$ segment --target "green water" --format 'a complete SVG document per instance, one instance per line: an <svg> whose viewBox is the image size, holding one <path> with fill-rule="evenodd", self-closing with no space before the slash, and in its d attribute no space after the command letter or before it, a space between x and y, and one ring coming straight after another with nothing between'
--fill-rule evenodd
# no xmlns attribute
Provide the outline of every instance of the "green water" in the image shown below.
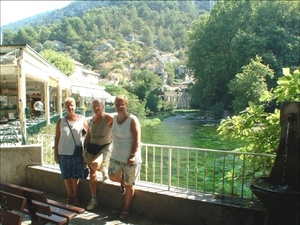
<svg viewBox="0 0 300 225"><path fill-rule="evenodd" d="M243 145L240 141L224 141L218 136L217 129L218 123L208 122L196 120L190 120L185 116L173 116L165 119L161 122L153 126L142 126L142 143L153 144L167 145L189 147L204 148L222 150L232 150Z"/></svg>

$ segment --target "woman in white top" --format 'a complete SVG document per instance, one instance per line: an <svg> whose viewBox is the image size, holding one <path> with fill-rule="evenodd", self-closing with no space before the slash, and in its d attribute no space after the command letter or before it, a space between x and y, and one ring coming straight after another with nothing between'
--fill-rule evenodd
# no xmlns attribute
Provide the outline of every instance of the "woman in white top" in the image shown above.
<svg viewBox="0 0 300 225"><path fill-rule="evenodd" d="M56 125L56 132L55 139L54 154L55 162L58 163L60 168L62 177L66 186L67 194L66 204L72 204L79 205L80 203L78 199L78 186L80 179L82 179L84 175L84 163L82 153L78 155L74 155L75 144L76 146L82 145L81 139L82 137L82 129L87 130L87 125L86 125L84 116L75 113L76 105L74 98L66 98L65 103L65 108L67 112L66 116L59 119Z"/></svg>
<svg viewBox="0 0 300 225"><path fill-rule="evenodd" d="M140 171L140 166L142 161L141 156L140 142L141 140L141 129L140 124L136 116L127 112L128 105L128 101L127 97L123 95L118 95L115 100L115 108L117 113L114 117L113 124L111 132L112 132L113 144L110 161L109 167L108 171L110 180L116 182L120 182L120 191L121 195L125 195L125 203L121 214L119 219L123 219L128 216L132 200L134 196L134 185Z"/></svg>

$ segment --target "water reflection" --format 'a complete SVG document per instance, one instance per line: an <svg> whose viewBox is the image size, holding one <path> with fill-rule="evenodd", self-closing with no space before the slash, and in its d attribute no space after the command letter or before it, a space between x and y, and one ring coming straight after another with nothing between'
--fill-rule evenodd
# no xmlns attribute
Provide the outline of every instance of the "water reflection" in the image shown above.
<svg viewBox="0 0 300 225"><path fill-rule="evenodd" d="M204 121L187 119L187 116L173 116L165 119L161 122L153 126L146 126L142 127L142 143L168 145L190 147L205 148L223 150L231 150L237 147L241 146L241 142L233 141L222 141L218 135L217 130L218 123L210 121Z"/></svg>

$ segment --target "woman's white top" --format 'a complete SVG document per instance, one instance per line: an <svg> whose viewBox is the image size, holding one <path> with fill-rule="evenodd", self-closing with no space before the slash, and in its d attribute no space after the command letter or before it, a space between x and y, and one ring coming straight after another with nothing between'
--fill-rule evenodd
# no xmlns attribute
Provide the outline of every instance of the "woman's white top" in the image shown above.
<svg viewBox="0 0 300 225"><path fill-rule="evenodd" d="M113 144L112 149L111 158L124 163L127 163L128 159L131 154L131 150L133 142L133 137L130 129L131 123L134 118L137 119L134 115L130 114L130 115L123 124L118 124L117 119L117 115L115 115L111 132L112 132ZM135 154L135 163L138 164L142 162L140 146L139 146L137 151Z"/></svg>
<svg viewBox="0 0 300 225"><path fill-rule="evenodd" d="M84 127L84 120L85 120L84 116L80 115L79 115L77 120L75 121L68 121L70 128L69 127L66 121L66 117L62 117L61 119L60 126L60 136L58 146L58 154L63 155L73 155L75 147L75 145L71 132L72 129L72 132L77 146L78 145L82 145L82 140L81 142L82 136L82 131Z"/></svg>

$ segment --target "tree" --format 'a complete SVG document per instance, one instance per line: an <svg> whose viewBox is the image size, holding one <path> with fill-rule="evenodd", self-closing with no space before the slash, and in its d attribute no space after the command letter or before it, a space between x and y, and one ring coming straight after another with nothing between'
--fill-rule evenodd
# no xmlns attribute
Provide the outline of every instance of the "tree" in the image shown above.
<svg viewBox="0 0 300 225"><path fill-rule="evenodd" d="M291 75L289 68L283 68L283 75L278 79L277 86L269 91L265 91L259 100L259 104L255 104L250 101L248 107L237 116L229 117L221 121L218 131L221 136L225 139L242 139L246 145L237 150L246 152L265 153L274 153L279 143L280 130L279 115L279 111L276 107L273 112L266 112L266 108L270 102L275 101L277 106L286 101L300 101L300 71L296 70Z"/></svg>
<svg viewBox="0 0 300 225"><path fill-rule="evenodd" d="M126 95L128 98L129 103L128 106L128 111L132 113L142 120L146 118L146 116L149 112L149 111L146 107L146 103L147 102L138 100L137 96L132 93L129 92L125 89L119 86L111 85L105 85L105 90L109 93L114 96L121 95Z"/></svg>
<svg viewBox="0 0 300 225"><path fill-rule="evenodd" d="M15 34L9 29L5 29L3 35L3 44L12 44L14 39Z"/></svg>
<svg viewBox="0 0 300 225"><path fill-rule="evenodd" d="M253 102L254 104L258 104L260 98L265 91L267 91L266 77L269 76L272 78L274 77L274 73L269 67L262 64L261 61L261 57L256 57L256 59L251 61L248 65L243 67L243 72L237 74L235 78L230 81L228 85L229 87L229 93L234 94L233 107L234 111L237 113L245 109L249 101Z"/></svg>
<svg viewBox="0 0 300 225"><path fill-rule="evenodd" d="M279 74L282 67L289 66L295 67L299 65L300 46L299 37L299 15L298 11L300 3L295 1L218 1L212 9L210 14L203 14L198 21L194 23L189 33L188 42L188 66L194 74L196 84L191 89L193 102L205 109L221 101L227 109L231 109L234 96L229 94L228 83L233 79L236 74L241 72L244 66L249 64L256 55L260 55L264 64L269 65L270 69L274 70L275 80L267 79L267 83L270 87L274 87ZM292 29L288 28L290 24Z"/></svg>
<svg viewBox="0 0 300 225"><path fill-rule="evenodd" d="M39 34L39 42L43 43L48 40L49 40L51 33L51 32L50 28L46 27L42 27Z"/></svg>
<svg viewBox="0 0 300 225"><path fill-rule="evenodd" d="M95 61L97 53L94 49L93 46L93 42L89 41L85 41L81 43L80 43L78 47L78 51L81 57L80 58L80 62L82 62L84 64L93 66L95 65Z"/></svg>
<svg viewBox="0 0 300 225"><path fill-rule="evenodd" d="M157 104L155 105L152 103L158 103L159 96L158 98L158 96L160 88L162 84L162 81L157 75L150 71L146 70L143 71L137 70L135 71L134 71L131 77L132 79L132 83L134 83L130 86L126 86L126 88L129 92L133 93L137 96L140 101L145 101L147 102L146 107L155 112L157 111ZM150 100L151 98L151 101L147 101Z"/></svg>
<svg viewBox="0 0 300 225"><path fill-rule="evenodd" d="M177 66L171 63L166 63L165 67L165 71L168 75L167 82L168 85L172 86L175 78L175 66Z"/></svg>
<svg viewBox="0 0 300 225"><path fill-rule="evenodd" d="M269 91L265 91L264 95L260 98L260 102L256 104L249 102L248 107L237 116L229 117L221 121L218 131L221 136L225 139L238 139L244 141L244 146L238 149L235 149L235 151L258 153L266 153L273 154L277 152L277 148L279 145L280 129L280 112L277 108L272 112L265 112L269 102L274 101L276 102L277 106L286 101L300 101L300 73L298 69L291 74L289 68L283 68L283 76L278 79L277 86ZM265 158L257 158L247 157L246 160L251 161L255 160L257 165L264 165ZM255 168L264 172L270 171L273 159L269 158L269 162L267 162L268 168ZM244 172L243 175L235 175L244 180ZM249 168L249 172L253 170L253 168ZM246 172L248 168L244 168Z"/></svg>
<svg viewBox="0 0 300 225"><path fill-rule="evenodd" d="M39 54L42 56L61 71L68 76L72 75L74 73L75 69L75 65L68 56L62 54L58 52L56 52L50 49L47 49L43 51Z"/></svg>
<svg viewBox="0 0 300 225"><path fill-rule="evenodd" d="M27 44L31 46L34 46L36 43L37 45L38 35L34 29L33 27L29 26L24 28L20 28L14 38L13 43L16 44Z"/></svg>

